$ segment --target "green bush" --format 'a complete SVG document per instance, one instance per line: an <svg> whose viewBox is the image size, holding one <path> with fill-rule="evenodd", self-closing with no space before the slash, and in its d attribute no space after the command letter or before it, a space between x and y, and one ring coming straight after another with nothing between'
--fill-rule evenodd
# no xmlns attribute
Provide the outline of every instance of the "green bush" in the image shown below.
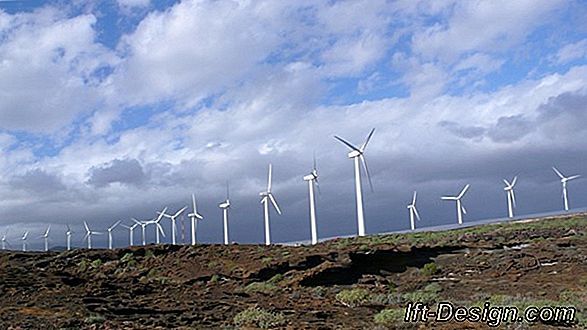
<svg viewBox="0 0 587 330"><path fill-rule="evenodd" d="M438 293L443 289L436 283L428 284L424 289L412 292L402 294L402 300L405 302L421 302L427 304L429 304L438 300L439 296Z"/></svg>
<svg viewBox="0 0 587 330"><path fill-rule="evenodd" d="M370 295L368 290L360 288L355 289L347 290L340 291L336 296L336 300L348 307L356 307L364 304L369 302Z"/></svg>
<svg viewBox="0 0 587 330"><path fill-rule="evenodd" d="M281 313L277 312L270 312L265 310L258 307L251 307L242 311L235 316L233 320L234 324L239 327L246 326L255 326L264 329L283 326L286 322L285 316Z"/></svg>
<svg viewBox="0 0 587 330"><path fill-rule="evenodd" d="M87 259L82 259L78 264L77 266L79 271L81 272L85 272L90 266L90 261Z"/></svg>
<svg viewBox="0 0 587 330"><path fill-rule="evenodd" d="M399 309L387 309L383 310L374 316L374 322L380 325L390 326L403 321L405 316L405 310L397 308Z"/></svg>
<svg viewBox="0 0 587 330"><path fill-rule="evenodd" d="M438 273L439 270L436 264L432 262L433 263L428 263L423 266L421 270L421 273L426 276L430 276L435 274Z"/></svg>
<svg viewBox="0 0 587 330"><path fill-rule="evenodd" d="M284 278L283 274L277 274L267 281L267 282L272 284L276 284L283 280Z"/></svg>
<svg viewBox="0 0 587 330"><path fill-rule="evenodd" d="M91 267L94 268L98 268L102 265L102 261L101 259L97 259L91 262Z"/></svg>
<svg viewBox="0 0 587 330"><path fill-rule="evenodd" d="M278 289L277 288L274 284L266 282L253 282L246 286L244 289L245 292L250 294L251 293L259 293L270 294L276 291Z"/></svg>

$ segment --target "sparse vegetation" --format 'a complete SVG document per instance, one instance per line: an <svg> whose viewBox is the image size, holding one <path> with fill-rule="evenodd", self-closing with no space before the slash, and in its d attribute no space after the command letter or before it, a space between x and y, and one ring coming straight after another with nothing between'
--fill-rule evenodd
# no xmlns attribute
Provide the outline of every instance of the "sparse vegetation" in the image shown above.
<svg viewBox="0 0 587 330"><path fill-rule="evenodd" d="M255 326L260 328L265 329L282 326L286 324L286 320L285 316L281 313L277 312L270 312L258 307L251 307L242 311L235 316L233 320L234 324L239 327L250 326Z"/></svg>
<svg viewBox="0 0 587 330"><path fill-rule="evenodd" d="M257 293L270 294L274 292L278 289L273 283L263 282L254 282L249 284L244 288L244 292L249 293Z"/></svg>
<svg viewBox="0 0 587 330"><path fill-rule="evenodd" d="M403 321L405 316L405 311L400 308L395 308L393 309L385 309L380 312L374 316L374 323L381 325L390 326Z"/></svg>
<svg viewBox="0 0 587 330"><path fill-rule="evenodd" d="M91 265L92 268L99 268L103 263L101 259L96 259L92 261L90 265Z"/></svg>
<svg viewBox="0 0 587 330"><path fill-rule="evenodd" d="M105 322L107 320L102 315L94 314L85 318L84 322L87 324L101 324Z"/></svg>
<svg viewBox="0 0 587 330"><path fill-rule="evenodd" d="M441 291L441 287L436 283L428 284L424 289L412 292L404 293L401 298L405 302L420 302L428 304L432 303L437 301L439 297L438 293Z"/></svg>
<svg viewBox="0 0 587 330"><path fill-rule="evenodd" d="M439 270L436 264L436 263L431 262L433 263L428 263L424 265L421 269L421 273L425 276L431 276L438 273L439 271Z"/></svg>
<svg viewBox="0 0 587 330"><path fill-rule="evenodd" d="M283 274L277 274L267 281L267 282L272 284L276 284L283 280L284 278Z"/></svg>
<svg viewBox="0 0 587 330"><path fill-rule="evenodd" d="M370 294L368 290L360 288L353 289L340 291L336 296L336 300L344 305L348 307L356 307L364 304L369 302Z"/></svg>

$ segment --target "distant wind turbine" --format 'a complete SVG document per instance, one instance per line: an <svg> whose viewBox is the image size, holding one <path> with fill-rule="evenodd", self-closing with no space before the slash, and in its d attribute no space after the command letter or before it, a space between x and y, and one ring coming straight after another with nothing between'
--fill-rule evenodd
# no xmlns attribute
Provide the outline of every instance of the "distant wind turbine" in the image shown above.
<svg viewBox="0 0 587 330"><path fill-rule="evenodd" d="M117 221L107 229L108 233L108 244L110 251L113 247L113 243L112 230L116 228L121 222L121 220L119 220Z"/></svg>
<svg viewBox="0 0 587 330"><path fill-rule="evenodd" d="M192 194L192 213L189 213L188 216L190 218L191 222L191 243L192 245L196 245L197 241L197 221L199 220L203 220L203 216L201 215L197 212L197 208L195 196L196 195Z"/></svg>
<svg viewBox="0 0 587 330"><path fill-rule="evenodd" d="M511 183L505 179L502 180L505 184L504 191L506 191L507 196L508 210L508 217L513 219L514 215L513 209L516 207L516 202L514 190L514 187L517 181L517 176L515 176L512 181Z"/></svg>
<svg viewBox="0 0 587 330"><path fill-rule="evenodd" d="M311 243L312 245L316 244L318 240L316 218L314 188L314 184L318 189L318 174L316 166L316 159L314 155L313 160L313 168L309 175L304 175L303 180L308 182L309 194L310 219L311 231Z"/></svg>
<svg viewBox="0 0 587 330"><path fill-rule="evenodd" d="M48 242L49 234L51 226L49 225L46 231L43 235L39 236L42 238L44 238L44 251L47 252L49 248L48 249L49 244Z"/></svg>
<svg viewBox="0 0 587 330"><path fill-rule="evenodd" d="M2 250L6 250L7 240L8 229L6 229L5 233L3 235L1 240L2 246Z"/></svg>
<svg viewBox="0 0 587 330"><path fill-rule="evenodd" d="M139 224L137 223L132 224L134 225L128 226L124 224L121 224L121 226L129 230L129 246L133 246L134 244L134 230Z"/></svg>
<svg viewBox="0 0 587 330"><path fill-rule="evenodd" d="M220 203L219 206L223 211L223 232L224 244L226 245L230 244L229 243L228 212L228 210L230 207L229 193L229 189L228 182L227 183L226 200Z"/></svg>
<svg viewBox="0 0 587 330"><path fill-rule="evenodd" d="M91 231L86 221L84 221L84 225L86 230L86 234L84 238L85 239L87 239L88 246L88 250L92 248L92 240L91 242L92 235L102 235L103 233L101 232Z"/></svg>
<svg viewBox="0 0 587 330"><path fill-rule="evenodd" d="M25 231L21 239L22 241L22 248L23 252L26 252L27 250L27 240L29 231Z"/></svg>
<svg viewBox="0 0 587 330"><path fill-rule="evenodd" d="M462 218L463 214L467 214L466 210L462 204L461 200L464 195L469 188L471 184L467 184L462 190L458 196L444 196L440 198L444 200L449 200L456 201L458 223L462 225Z"/></svg>
<svg viewBox="0 0 587 330"><path fill-rule="evenodd" d="M145 233L146 235L146 229L147 223L142 221L140 221L134 218L131 219L136 223L136 224L141 226L142 232L142 245L145 246L146 244L146 238Z"/></svg>
<svg viewBox="0 0 587 330"><path fill-rule="evenodd" d="M419 219L420 221L420 217L416 207L416 201L417 193L415 190L414 192L412 201L413 202L406 207L409 209L410 218L411 230L415 230L415 218Z"/></svg>
<svg viewBox="0 0 587 330"><path fill-rule="evenodd" d="M273 205L277 213L281 215L281 211L271 191L272 181L272 164L269 164L268 181L267 190L260 193L261 198L261 202L264 206L264 213L265 235L265 242L266 246L271 244L270 233L269 210L269 201Z"/></svg>
<svg viewBox="0 0 587 330"><path fill-rule="evenodd" d="M365 161L364 153L365 149L371 138L375 130L373 127L362 146L358 148L347 141L337 136L333 136L352 150L348 154L348 158L354 159L356 198L358 233L359 236L365 236L365 228L364 215L361 180L359 161L362 162L363 167L367 176L371 191L373 191L373 187L366 160Z"/></svg>
<svg viewBox="0 0 587 330"><path fill-rule="evenodd" d="M167 210L167 207L166 207L160 212L158 212L158 216L155 220L156 228L157 226L156 233L156 244L160 244L160 232L164 238L165 236L163 229L160 224L161 221L163 217Z"/></svg>
<svg viewBox="0 0 587 330"><path fill-rule="evenodd" d="M574 175L569 177L565 177L557 168L553 167L552 167L556 174L560 177L560 181L562 185L562 195L564 202L564 207L565 211L568 211L569 209L568 195L567 188L567 182L580 177L582 175Z"/></svg>
<svg viewBox="0 0 587 330"><path fill-rule="evenodd" d="M171 220L172 238L172 244L176 246L176 219L187 209L187 205L172 215L167 214L164 212L159 212L164 214L163 215L163 216L168 218Z"/></svg>
<svg viewBox="0 0 587 330"><path fill-rule="evenodd" d="M68 252L70 249L71 251L71 240L72 232L70 227L69 224L66 224L67 229L66 234L66 244Z"/></svg>

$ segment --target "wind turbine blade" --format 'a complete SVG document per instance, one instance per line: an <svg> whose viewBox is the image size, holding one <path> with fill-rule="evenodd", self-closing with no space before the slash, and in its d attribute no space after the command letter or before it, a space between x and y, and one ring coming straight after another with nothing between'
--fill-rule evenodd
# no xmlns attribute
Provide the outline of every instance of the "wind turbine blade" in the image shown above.
<svg viewBox="0 0 587 330"><path fill-rule="evenodd" d="M315 150L313 153L313 170L316 170L317 168L316 163L316 159Z"/></svg>
<svg viewBox="0 0 587 330"><path fill-rule="evenodd" d="M48 236L50 231L51 226L49 225L44 235L44 237Z"/></svg>
<svg viewBox="0 0 587 330"><path fill-rule="evenodd" d="M110 228L112 230L121 223L121 220L119 220L113 224Z"/></svg>
<svg viewBox="0 0 587 330"><path fill-rule="evenodd" d="M467 212L464 206L461 206L461 208L464 214L467 214Z"/></svg>
<svg viewBox="0 0 587 330"><path fill-rule="evenodd" d="M142 225L142 223L138 220L134 218L131 219L138 225Z"/></svg>
<svg viewBox="0 0 587 330"><path fill-rule="evenodd" d="M67 230L68 232L72 232L71 231L69 224L66 224Z"/></svg>
<svg viewBox="0 0 587 330"><path fill-rule="evenodd" d="M195 196L192 192L192 200L193 212L194 214L197 213L196 210L196 201Z"/></svg>
<svg viewBox="0 0 587 330"><path fill-rule="evenodd" d="M516 202L514 190L512 188L511 193L511 195L513 206L516 207Z"/></svg>
<svg viewBox="0 0 587 330"><path fill-rule="evenodd" d="M518 176L515 176L513 179L511 186L513 186L511 187L515 186L516 182L517 182Z"/></svg>
<svg viewBox="0 0 587 330"><path fill-rule="evenodd" d="M565 178L563 174L555 167L552 167L552 168L558 176L562 179L564 179Z"/></svg>
<svg viewBox="0 0 587 330"><path fill-rule="evenodd" d="M453 196L442 196L441 199L444 200L457 200L457 197Z"/></svg>
<svg viewBox="0 0 587 330"><path fill-rule="evenodd" d="M581 175L576 175L572 176L568 178L567 177L567 181L568 181L581 177Z"/></svg>
<svg viewBox="0 0 587 330"><path fill-rule="evenodd" d="M229 183L227 180L226 185L226 197L227 195L226 199L229 200Z"/></svg>
<svg viewBox="0 0 587 330"><path fill-rule="evenodd" d="M467 184L463 189L460 194L459 194L457 199L458 199L462 198L468 189L469 189L470 185L471 184Z"/></svg>
<svg viewBox="0 0 587 330"><path fill-rule="evenodd" d="M416 201L417 193L415 190L413 196L412 205L416 206L415 205Z"/></svg>
<svg viewBox="0 0 587 330"><path fill-rule="evenodd" d="M156 223L157 229L161 234L163 237L167 237L166 236L162 227L157 221Z"/></svg>
<svg viewBox="0 0 587 330"><path fill-rule="evenodd" d="M282 213L273 195L271 194L268 195L271 201L277 212L277 213L281 215Z"/></svg>
<svg viewBox="0 0 587 330"><path fill-rule="evenodd" d="M315 181L314 182L315 184L319 195L321 195L321 191L319 183L317 178L313 180Z"/></svg>
<svg viewBox="0 0 587 330"><path fill-rule="evenodd" d="M337 136L335 136L333 137L349 147L351 149L359 152L363 152L361 150L356 147L345 140Z"/></svg>
<svg viewBox="0 0 587 330"><path fill-rule="evenodd" d="M361 147L360 150L362 152L364 151L372 136L375 130L375 128L373 128L370 132L365 142Z"/></svg>
<svg viewBox="0 0 587 330"><path fill-rule="evenodd" d="M89 227L86 221L84 221L84 225L87 232L91 232L90 231Z"/></svg>
<svg viewBox="0 0 587 330"><path fill-rule="evenodd" d="M268 179L267 192L271 192L272 180L272 165L271 163L269 164Z"/></svg>
<svg viewBox="0 0 587 330"><path fill-rule="evenodd" d="M158 216L156 221L159 222L163 217L164 216L166 215L167 207L166 207L160 212L158 212L159 216Z"/></svg>
<svg viewBox="0 0 587 330"><path fill-rule="evenodd" d="M361 153L360 158L361 160L367 176L371 192L373 192L374 191L371 179L370 173L368 169L367 163L365 158Z"/></svg>
<svg viewBox="0 0 587 330"><path fill-rule="evenodd" d="M416 207L413 207L413 209L417 219L418 220L420 221L421 220L418 212Z"/></svg>
<svg viewBox="0 0 587 330"><path fill-rule="evenodd" d="M503 179L503 183L504 182L506 186L511 187L511 184L505 179Z"/></svg>
<svg viewBox="0 0 587 330"><path fill-rule="evenodd" d="M177 212L176 212L174 216L173 216L174 218L177 217L187 209L187 206L184 206L184 207Z"/></svg>

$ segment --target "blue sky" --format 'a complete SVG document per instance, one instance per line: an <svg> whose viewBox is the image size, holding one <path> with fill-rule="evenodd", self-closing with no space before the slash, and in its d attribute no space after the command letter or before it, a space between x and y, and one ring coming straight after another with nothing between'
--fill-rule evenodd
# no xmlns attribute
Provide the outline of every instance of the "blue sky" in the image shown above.
<svg viewBox="0 0 587 330"><path fill-rule="evenodd" d="M232 182L231 236L238 242L262 242L262 210L257 197L265 184L268 162L275 164L275 194L285 213L281 216L272 215L272 236L280 242L308 238L307 187L301 179L311 168L312 153L317 152L323 194L317 199L319 232L322 237L356 232L352 162L346 158L346 148L331 137L336 134L359 144L373 126L377 130L366 153L376 192L364 194L368 233L408 228L407 206L413 190L418 190L422 226L454 222L453 206L439 200L439 195L456 193L465 183L473 184L465 202L471 219L504 216L505 200L501 179L519 175L519 214L560 209L560 185L550 167L556 164L564 173L586 175L587 33L587 5L582 1L157 1L142 0L94 1L0 1L0 229L9 228L14 240L25 227L40 233L49 222L57 228L67 223L79 226L84 219L101 229L119 219L152 217L161 207L181 208L195 191L204 214L200 237L207 242L221 241L221 213L217 205L223 198L225 181ZM587 185L582 178L569 184L572 206L587 206Z"/></svg>

